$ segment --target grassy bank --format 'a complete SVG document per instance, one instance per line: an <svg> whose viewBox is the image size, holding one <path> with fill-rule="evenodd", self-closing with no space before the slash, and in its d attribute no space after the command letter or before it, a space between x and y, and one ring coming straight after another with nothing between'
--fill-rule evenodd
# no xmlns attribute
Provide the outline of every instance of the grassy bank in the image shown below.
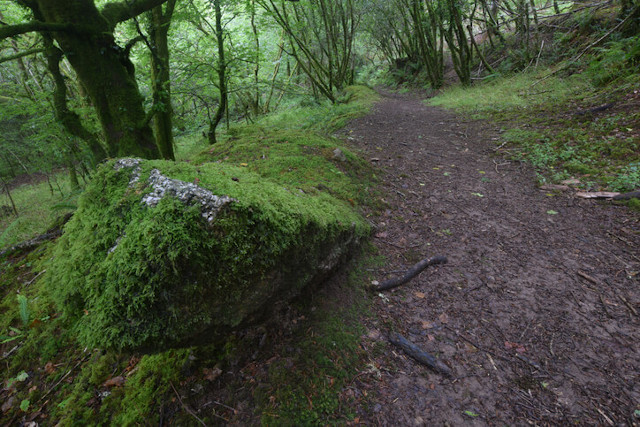
<svg viewBox="0 0 640 427"><path fill-rule="evenodd" d="M596 84L595 79L600 65L588 65L584 72L565 76L547 68L500 78L468 88L453 87L430 101L431 105L439 105L476 118L497 122L502 128L502 139L496 145L504 145L506 153L514 158L530 162L538 172L540 181L556 183L571 178L579 179L581 188L588 190L632 191L640 187L640 73L629 73L620 79L603 86Z"/></svg>

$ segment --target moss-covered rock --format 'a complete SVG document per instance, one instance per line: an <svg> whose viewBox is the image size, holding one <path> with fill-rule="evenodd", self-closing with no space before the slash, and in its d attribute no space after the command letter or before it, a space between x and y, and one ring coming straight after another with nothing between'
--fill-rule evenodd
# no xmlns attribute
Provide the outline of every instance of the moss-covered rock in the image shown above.
<svg viewBox="0 0 640 427"><path fill-rule="evenodd" d="M289 190L242 168L212 163L198 166L182 163L121 159L102 166L79 201L78 209L56 246L45 279L54 299L66 316L77 319L76 327L82 344L103 348L155 350L222 338L235 328L257 319L266 308L296 295L306 286L321 282L330 274L369 231L367 223L346 204L325 193L307 194L298 189Z"/></svg>

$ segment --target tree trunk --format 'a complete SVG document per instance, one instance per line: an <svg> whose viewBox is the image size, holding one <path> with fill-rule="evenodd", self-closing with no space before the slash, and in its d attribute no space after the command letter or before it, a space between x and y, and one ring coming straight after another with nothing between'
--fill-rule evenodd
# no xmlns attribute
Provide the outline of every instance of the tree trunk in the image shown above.
<svg viewBox="0 0 640 427"><path fill-rule="evenodd" d="M153 122L156 140L162 158L175 161L172 118L173 112L171 100L169 51L168 44L168 33L176 0L169 0L164 11L162 5L155 8L151 11L151 22L152 52L151 56L152 70L152 81L155 113Z"/></svg>
<svg viewBox="0 0 640 427"><path fill-rule="evenodd" d="M91 34L72 31L61 31L52 33L62 50L73 67L92 101L104 133L109 156L137 156L147 158L158 158L160 154L155 142L152 131L146 120L141 96L135 79L133 66L123 49L116 44L113 34L114 23L110 23L97 9L91 0L78 0L71 2L63 0L37 0L36 18L39 14L45 23L68 24L83 23L85 28L91 28Z"/></svg>
<svg viewBox="0 0 640 427"><path fill-rule="evenodd" d="M53 102L54 106L56 119L60 122L68 133L81 139L86 142L89 147L93 157L92 162L94 166L105 159L107 154L95 135L85 128L82 123L79 116L74 112L68 109L67 100L67 88L63 77L60 70L60 64L63 54L59 49L54 46L53 40L49 34L44 33L42 34L45 47L45 56L47 60L47 66L54 82Z"/></svg>
<svg viewBox="0 0 640 427"><path fill-rule="evenodd" d="M226 69L227 65L225 60L224 47L224 35L222 25L222 13L220 4L221 0L213 0L215 15L215 19L216 35L218 51L218 69L219 89L220 99L218 107L213 119L211 120L208 135L209 143L214 145L217 141L215 132L217 127L224 115L228 105L228 92L226 84Z"/></svg>

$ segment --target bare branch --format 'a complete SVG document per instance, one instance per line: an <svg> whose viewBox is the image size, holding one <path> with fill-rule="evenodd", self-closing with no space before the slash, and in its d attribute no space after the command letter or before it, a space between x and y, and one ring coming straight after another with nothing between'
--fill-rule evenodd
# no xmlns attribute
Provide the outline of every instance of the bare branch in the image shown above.
<svg viewBox="0 0 640 427"><path fill-rule="evenodd" d="M76 31L80 28L72 24L64 23L49 23L37 21L31 21L26 23L6 26L0 26L0 40L22 34L37 31Z"/></svg>
<svg viewBox="0 0 640 427"><path fill-rule="evenodd" d="M168 0L133 0L129 1L125 0L117 3L109 3L104 6L101 11L102 16L107 20L112 27L115 27L118 23L126 21L133 18L166 2Z"/></svg>

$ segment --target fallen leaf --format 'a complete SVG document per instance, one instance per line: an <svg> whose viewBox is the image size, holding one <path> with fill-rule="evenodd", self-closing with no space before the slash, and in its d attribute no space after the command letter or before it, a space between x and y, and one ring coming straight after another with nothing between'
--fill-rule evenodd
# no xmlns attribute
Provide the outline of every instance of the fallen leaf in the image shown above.
<svg viewBox="0 0 640 427"><path fill-rule="evenodd" d="M422 330L423 329L430 329L434 327L434 326L433 322L423 321L421 321Z"/></svg>
<svg viewBox="0 0 640 427"><path fill-rule="evenodd" d="M13 408L15 398L12 396L4 402L0 408L3 411L1 412L6 412Z"/></svg>
<svg viewBox="0 0 640 427"><path fill-rule="evenodd" d="M217 367L215 367L212 369L203 368L203 373L207 381L211 381L212 382L219 378L222 373L221 369Z"/></svg>
<svg viewBox="0 0 640 427"><path fill-rule="evenodd" d="M417 298L424 299L426 295L424 293L420 292L415 292L414 294Z"/></svg>
<svg viewBox="0 0 640 427"><path fill-rule="evenodd" d="M47 374L51 374L55 372L55 367L53 363L51 362L47 362L45 365L44 369Z"/></svg>
<svg viewBox="0 0 640 427"><path fill-rule="evenodd" d="M465 409L464 414L469 416L472 417L478 417L479 415L471 411L467 410L466 411Z"/></svg>
<svg viewBox="0 0 640 427"><path fill-rule="evenodd" d="M471 353L477 352L477 348L471 344L469 343L465 343L466 352L467 351Z"/></svg>
<svg viewBox="0 0 640 427"><path fill-rule="evenodd" d="M484 195L480 193L471 193L472 195L482 198L484 197Z"/></svg>
<svg viewBox="0 0 640 427"><path fill-rule="evenodd" d="M440 322L444 324L448 323L448 315L446 313L442 313L439 317Z"/></svg>
<svg viewBox="0 0 640 427"><path fill-rule="evenodd" d="M526 352L526 348L522 345L521 344L507 341L505 341L505 348L508 349L515 349L517 353L522 353Z"/></svg>
<svg viewBox="0 0 640 427"><path fill-rule="evenodd" d="M103 384L104 387L119 387L123 386L125 382L125 378L121 376L117 376L107 380Z"/></svg>
<svg viewBox="0 0 640 427"><path fill-rule="evenodd" d="M557 211L553 210L548 210L546 213L550 215L557 215L558 213Z"/></svg>
<svg viewBox="0 0 640 427"><path fill-rule="evenodd" d="M248 163L240 163L240 166L244 167L248 166Z"/></svg>

